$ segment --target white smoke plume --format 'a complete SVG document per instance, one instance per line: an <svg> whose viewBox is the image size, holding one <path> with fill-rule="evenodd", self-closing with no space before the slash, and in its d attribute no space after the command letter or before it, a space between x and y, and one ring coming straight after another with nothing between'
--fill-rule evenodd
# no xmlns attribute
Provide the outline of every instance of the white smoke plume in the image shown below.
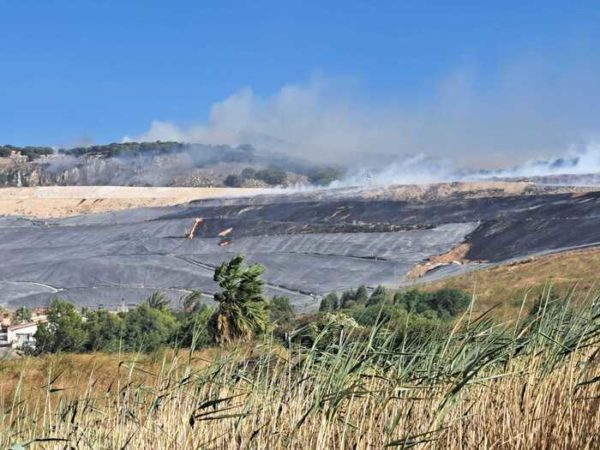
<svg viewBox="0 0 600 450"><path fill-rule="evenodd" d="M542 177L550 177L554 175L579 175L600 174L600 143L594 142L579 148L568 148L563 155L544 159L529 160L512 167L488 170L476 169L459 169L453 165L452 161L439 158L433 158L422 155L415 155L399 161L392 162L382 167L377 167L358 169L350 169L343 179L334 183L332 187L341 187L365 185L383 186L397 184L419 184L439 182L464 181L476 181L494 178L509 179L534 179ZM597 185L600 181L600 176L594 177L581 178L587 183ZM577 178L570 178L571 181L577 184Z"/></svg>
<svg viewBox="0 0 600 450"><path fill-rule="evenodd" d="M480 76L473 68L458 70L431 86L428 94L402 100L391 95L385 100L377 100L364 94L370 90L346 79L314 77L305 83L289 84L269 96L258 95L248 87L212 105L207 122L183 127L163 119L154 121L145 133L125 140L171 140L194 143L239 145L250 144L259 149L282 153L290 157L349 168L348 181L426 181L445 180L477 174L484 168L491 176L534 176L567 170L585 173L599 170L597 144L585 145L600 137L600 68L597 63L572 55L565 56L565 65L555 59L551 64L530 56L506 66L493 75Z"/></svg>

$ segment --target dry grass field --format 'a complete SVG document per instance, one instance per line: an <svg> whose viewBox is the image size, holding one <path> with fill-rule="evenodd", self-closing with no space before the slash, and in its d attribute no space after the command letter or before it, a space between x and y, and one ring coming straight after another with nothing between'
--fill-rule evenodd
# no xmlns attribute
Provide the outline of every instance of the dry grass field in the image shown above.
<svg viewBox="0 0 600 450"><path fill-rule="evenodd" d="M519 262L482 270L424 285L424 290L435 290L446 287L463 289L475 296L477 310L482 311L495 306L494 315L501 318L508 319L517 313L525 296L529 299L529 303L547 291L559 296L566 295L570 289L576 288L576 301L583 300L599 287L600 249L592 248L582 250L553 254L529 259Z"/></svg>
<svg viewBox="0 0 600 450"><path fill-rule="evenodd" d="M0 447L5 448L92 448L121 449L270 448L275 449L338 448L542 449L555 448L596 449L600 443L600 342L600 324L592 302L582 314L545 303L536 316L523 316L501 325L466 314L447 338L393 346L389 336L377 329L357 340L340 334L339 344L320 350L293 345L286 349L268 339L245 346L176 353L170 350L149 355L114 354L58 355L3 362L1 388L3 413L0 417Z"/></svg>

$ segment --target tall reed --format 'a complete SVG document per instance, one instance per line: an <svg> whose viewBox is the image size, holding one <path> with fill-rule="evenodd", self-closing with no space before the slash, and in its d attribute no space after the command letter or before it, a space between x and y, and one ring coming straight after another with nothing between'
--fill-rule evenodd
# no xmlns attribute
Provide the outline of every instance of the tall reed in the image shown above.
<svg viewBox="0 0 600 450"><path fill-rule="evenodd" d="M571 448L600 448L600 303L595 295L576 308L571 305L571 295L555 301L548 292L529 315L526 306L510 323L497 323L487 314L475 317L468 311L447 335L412 342L378 326L359 338L341 332L338 340L324 349L317 340L311 349L290 341L286 347L268 338L255 345L213 350L208 360L201 351L166 352L154 362L141 355L111 355L118 360L113 379L99 380L98 367L75 373L60 368L76 355L47 357L46 378L42 385L29 385L24 372L14 379L10 398L2 397L5 406L0 417L0 447L6 448L87 448L132 449L233 448L417 448L496 448L500 449Z"/></svg>

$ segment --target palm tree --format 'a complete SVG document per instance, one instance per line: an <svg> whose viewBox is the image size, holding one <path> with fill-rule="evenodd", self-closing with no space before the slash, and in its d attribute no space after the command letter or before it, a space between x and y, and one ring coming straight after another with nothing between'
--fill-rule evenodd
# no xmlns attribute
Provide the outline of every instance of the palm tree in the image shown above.
<svg viewBox="0 0 600 450"><path fill-rule="evenodd" d="M261 278L265 268L259 264L248 266L244 265L244 256L239 255L234 257L231 261L222 263L214 272L214 281L218 283L222 291L214 295L214 300L220 305L211 319L211 330L215 341L219 343L229 343L233 341L243 341L251 339L255 335L265 332L269 324L269 314L268 303L262 293L263 282Z"/></svg>
<svg viewBox="0 0 600 450"><path fill-rule="evenodd" d="M170 300L164 292L159 290L150 295L146 300L146 304L151 308L161 310L166 310L170 304Z"/></svg>
<svg viewBox="0 0 600 450"><path fill-rule="evenodd" d="M203 294L201 290L195 290L186 295L181 299L181 303L183 307L183 311L187 313L193 313L197 312L202 305L201 299Z"/></svg>

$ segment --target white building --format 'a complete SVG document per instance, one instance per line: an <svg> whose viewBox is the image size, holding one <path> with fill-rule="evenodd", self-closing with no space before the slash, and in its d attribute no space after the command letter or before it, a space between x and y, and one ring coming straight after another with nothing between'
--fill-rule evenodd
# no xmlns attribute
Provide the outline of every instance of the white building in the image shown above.
<svg viewBox="0 0 600 450"><path fill-rule="evenodd" d="M30 322L8 326L0 332L0 346L4 347L19 348L26 346L34 346L35 342L34 336L37 331L40 322L36 321L37 322Z"/></svg>

